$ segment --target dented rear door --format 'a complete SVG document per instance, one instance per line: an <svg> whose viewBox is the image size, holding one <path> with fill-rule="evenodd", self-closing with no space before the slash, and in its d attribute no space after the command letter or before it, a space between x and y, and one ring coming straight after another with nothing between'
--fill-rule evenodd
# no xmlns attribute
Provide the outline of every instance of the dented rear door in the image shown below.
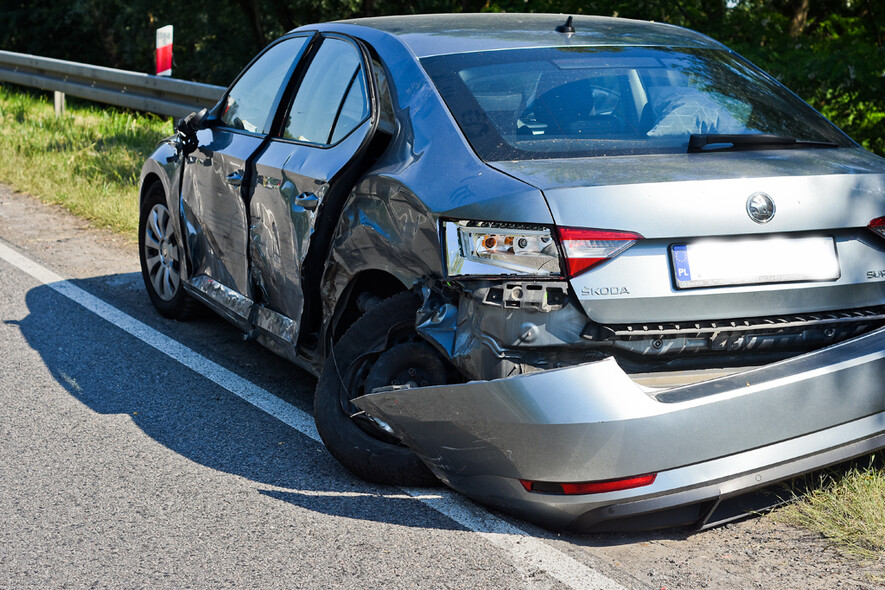
<svg viewBox="0 0 885 590"><path fill-rule="evenodd" d="M313 55L296 92L286 109L281 132L264 148L255 161L256 182L250 204L250 242L253 278L261 291L261 300L271 310L290 320L284 330L272 335L291 344L298 334L305 301L304 285L318 285L325 256L325 248L337 221L337 214L352 185L360 157L373 131L367 61L359 44L347 38L328 35ZM315 251L307 260L312 247Z"/></svg>

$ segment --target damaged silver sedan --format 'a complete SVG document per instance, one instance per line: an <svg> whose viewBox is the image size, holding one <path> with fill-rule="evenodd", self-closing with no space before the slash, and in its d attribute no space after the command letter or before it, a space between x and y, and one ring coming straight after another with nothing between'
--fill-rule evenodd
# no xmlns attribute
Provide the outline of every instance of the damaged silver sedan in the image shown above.
<svg viewBox="0 0 885 590"><path fill-rule="evenodd" d="M214 109L187 117L144 165L141 182L140 252L145 285L159 312L183 320L202 302L271 350L320 375L314 404L318 430L333 456L360 477L383 483L418 485L442 481L472 498L549 527L582 531L721 522L755 504L745 500L765 486L885 447L885 160L868 153L780 84L725 47L701 34L666 25L596 17L482 14L375 18L302 27L274 42L245 69Z"/></svg>

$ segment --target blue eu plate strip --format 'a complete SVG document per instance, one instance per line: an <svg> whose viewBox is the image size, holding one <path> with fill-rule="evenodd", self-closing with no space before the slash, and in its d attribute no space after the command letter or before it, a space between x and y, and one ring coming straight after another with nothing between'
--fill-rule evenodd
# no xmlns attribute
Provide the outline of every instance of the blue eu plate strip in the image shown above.
<svg viewBox="0 0 885 590"><path fill-rule="evenodd" d="M674 245L672 248L672 253L676 276L677 281L692 281L691 274L688 258L687 247L686 245Z"/></svg>

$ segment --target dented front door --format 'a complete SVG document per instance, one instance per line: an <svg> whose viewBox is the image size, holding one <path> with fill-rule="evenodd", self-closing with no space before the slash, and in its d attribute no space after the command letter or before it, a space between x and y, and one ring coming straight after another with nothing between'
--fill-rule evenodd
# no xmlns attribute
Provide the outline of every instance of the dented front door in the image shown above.
<svg viewBox="0 0 885 590"><path fill-rule="evenodd" d="M256 151L262 140L259 136L244 134L224 128L203 130L198 133L199 147L186 157L182 188L181 205L185 223L192 278L208 277L237 292L250 296L248 273L246 227L246 210L242 187L248 158Z"/></svg>

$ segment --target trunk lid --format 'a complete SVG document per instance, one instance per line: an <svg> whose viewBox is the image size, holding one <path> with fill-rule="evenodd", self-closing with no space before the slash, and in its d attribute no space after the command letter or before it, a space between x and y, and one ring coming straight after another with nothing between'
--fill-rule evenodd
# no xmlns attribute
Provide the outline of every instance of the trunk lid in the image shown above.
<svg viewBox="0 0 885 590"><path fill-rule="evenodd" d="M885 241L866 228L870 221L885 214L885 161L861 149L846 148L628 156L493 163L494 167L543 191L555 222L559 226L629 231L641 234L644 238L615 258L571 279L571 286L589 317L599 323L669 322L752 317L837 310L880 305L885 297ZM733 251L738 260L744 250L757 259L761 269L769 256L760 241L772 237L794 239L814 237L833 242L838 277L829 276L824 280L790 280L788 276L761 277L748 283L686 288L675 281L676 269L671 250L674 245L693 245L710 239L734 244ZM776 209L769 222L759 223L750 216L748 200L759 192L769 196ZM776 243L772 242L770 257L782 256Z"/></svg>

